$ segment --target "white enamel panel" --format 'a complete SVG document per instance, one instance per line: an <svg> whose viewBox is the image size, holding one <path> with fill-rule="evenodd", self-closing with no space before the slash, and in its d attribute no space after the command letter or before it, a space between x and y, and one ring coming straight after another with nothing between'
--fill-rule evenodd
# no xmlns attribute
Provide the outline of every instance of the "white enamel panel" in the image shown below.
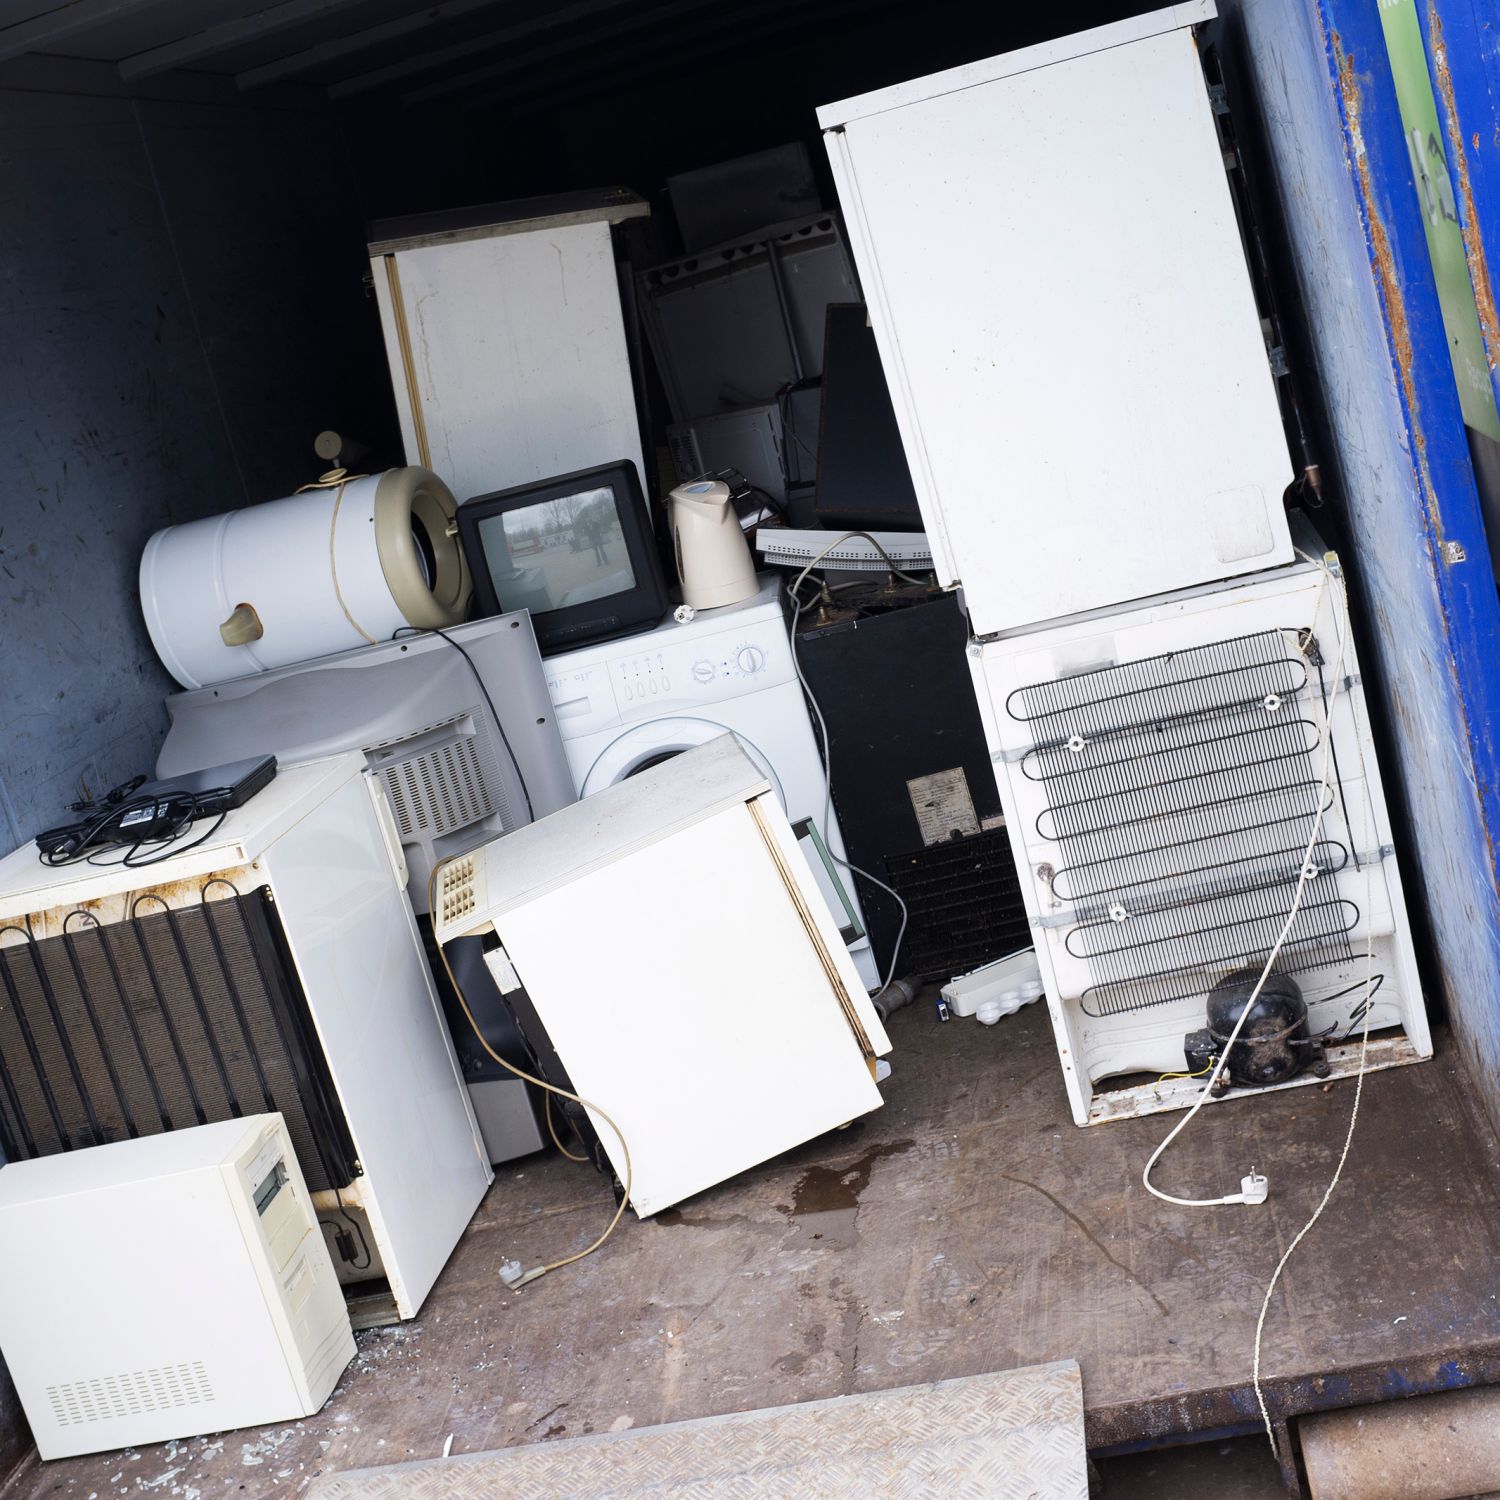
<svg viewBox="0 0 1500 1500"><path fill-rule="evenodd" d="M496 490L624 458L632 460L644 478L640 435L609 224L585 223L407 249L371 261L407 460L429 466L447 482L460 502ZM407 338L403 352L390 267L394 265Z"/></svg>
<svg viewBox="0 0 1500 1500"><path fill-rule="evenodd" d="M961 585L978 636L1291 561L1282 497L1292 469L1203 75L1191 31L1179 28L1094 51L1077 37L1079 55L1009 73L1002 58L825 111L829 154L940 580Z"/></svg>

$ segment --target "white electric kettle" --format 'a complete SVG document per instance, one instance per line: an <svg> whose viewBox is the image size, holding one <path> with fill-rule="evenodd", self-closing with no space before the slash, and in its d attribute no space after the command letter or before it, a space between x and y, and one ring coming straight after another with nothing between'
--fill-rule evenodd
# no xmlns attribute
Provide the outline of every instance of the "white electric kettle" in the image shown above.
<svg viewBox="0 0 1500 1500"><path fill-rule="evenodd" d="M758 593L759 586L750 549L733 505L729 486L720 480L701 479L676 487L668 497L669 516L684 604L695 610L713 609L749 599Z"/></svg>

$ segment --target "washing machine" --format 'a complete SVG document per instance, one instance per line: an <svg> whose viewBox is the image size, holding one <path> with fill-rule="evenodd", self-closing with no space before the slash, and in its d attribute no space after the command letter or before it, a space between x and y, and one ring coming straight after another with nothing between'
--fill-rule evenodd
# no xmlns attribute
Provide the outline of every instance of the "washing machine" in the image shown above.
<svg viewBox="0 0 1500 1500"><path fill-rule="evenodd" d="M794 826L808 819L822 832L825 789L818 745L793 662L781 600L782 576L766 573L756 598L699 614L683 624L671 617L650 632L549 657L544 662L556 717L578 794L583 798L727 731L732 732L770 781ZM801 841L831 910L848 934L861 933L849 945L861 977L872 991L879 979L851 880L843 869L825 867L812 840ZM838 859L845 855L842 839L830 809L827 828L827 846Z"/></svg>

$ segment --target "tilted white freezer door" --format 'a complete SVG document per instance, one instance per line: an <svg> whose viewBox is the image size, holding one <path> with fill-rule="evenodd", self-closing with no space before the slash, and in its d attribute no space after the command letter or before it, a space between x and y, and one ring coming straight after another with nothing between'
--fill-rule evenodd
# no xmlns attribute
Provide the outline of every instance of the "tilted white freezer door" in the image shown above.
<svg viewBox="0 0 1500 1500"><path fill-rule="evenodd" d="M1292 467L1191 22L1213 16L1211 3L1183 5L819 109L842 207L941 582L962 585L978 636L1291 561L1282 500Z"/></svg>

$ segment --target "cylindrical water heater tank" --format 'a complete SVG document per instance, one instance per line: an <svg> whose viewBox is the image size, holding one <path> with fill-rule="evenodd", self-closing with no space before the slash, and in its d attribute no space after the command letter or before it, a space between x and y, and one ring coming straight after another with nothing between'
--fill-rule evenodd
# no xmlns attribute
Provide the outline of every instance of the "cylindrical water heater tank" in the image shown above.
<svg viewBox="0 0 1500 1500"><path fill-rule="evenodd" d="M294 495L202 520L166 528L149 538L140 565L140 597L151 641L169 673L186 688L209 686L388 639L401 627L442 628L462 622L472 586L454 526L456 501L445 483L423 468L410 467L349 479L337 471Z"/></svg>

